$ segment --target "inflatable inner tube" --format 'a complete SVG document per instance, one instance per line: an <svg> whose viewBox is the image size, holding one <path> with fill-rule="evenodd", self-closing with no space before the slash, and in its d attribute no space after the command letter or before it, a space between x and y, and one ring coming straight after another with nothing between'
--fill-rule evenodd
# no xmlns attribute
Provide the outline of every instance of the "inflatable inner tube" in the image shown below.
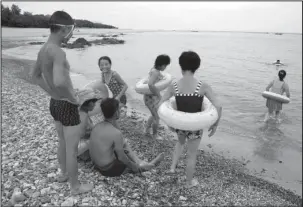
<svg viewBox="0 0 303 207"><path fill-rule="evenodd" d="M147 85L148 78L144 78L137 82L137 83L135 87L135 91L140 94L152 94L152 93L149 88L148 83ZM167 88L172 81L172 76L170 74L166 73L162 73L162 75L165 77L162 80L158 81L155 85L156 88L161 91Z"/></svg>
<svg viewBox="0 0 303 207"><path fill-rule="evenodd" d="M193 113L188 113L176 110L176 104L175 97L172 97L171 99L165 102L159 107L158 112L160 119L167 125L175 129L186 130L194 131L203 129L207 129L216 122L218 118L218 114L216 109L209 100L205 97L204 98L202 105L202 110L201 112Z"/></svg>
<svg viewBox="0 0 303 207"><path fill-rule="evenodd" d="M290 102L290 99L288 97L275 93L267 91L264 91L262 94L263 97L267 99L271 99L281 103L286 104Z"/></svg>
<svg viewBox="0 0 303 207"><path fill-rule="evenodd" d="M79 156L88 150L89 150L89 146L90 140L88 139L80 139L78 146L78 156Z"/></svg>
<svg viewBox="0 0 303 207"><path fill-rule="evenodd" d="M91 88L95 90L99 90L100 91L101 86L102 88L102 84L100 80L97 80L93 81L87 84L83 87L84 89L87 88ZM109 98L112 98L113 96L112 92L111 91L107 85L108 84L103 84L105 85L107 89L109 94Z"/></svg>
<svg viewBox="0 0 303 207"><path fill-rule="evenodd" d="M104 87L102 87L103 85L100 80L97 80L93 81L84 86L84 88L92 88L93 90L97 90L104 94L105 93L104 91ZM95 106L93 110L88 112L89 116L91 116L96 115L101 113L102 114L101 108L100 105L102 101L103 100L98 100L95 104ZM106 86L109 96L107 97L112 98L113 96L113 94L112 93L106 84L103 84Z"/></svg>

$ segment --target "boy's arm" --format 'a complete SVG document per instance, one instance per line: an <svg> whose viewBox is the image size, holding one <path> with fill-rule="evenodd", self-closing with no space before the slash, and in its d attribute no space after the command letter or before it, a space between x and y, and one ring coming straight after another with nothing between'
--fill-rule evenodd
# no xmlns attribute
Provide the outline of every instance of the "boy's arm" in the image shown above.
<svg viewBox="0 0 303 207"><path fill-rule="evenodd" d="M44 77L43 79L41 68L40 69L39 55L37 59L37 60L33 68L31 68L29 73L30 81L31 83L39 86L44 90L50 94L51 94L51 90L50 89L45 82Z"/></svg>
<svg viewBox="0 0 303 207"><path fill-rule="evenodd" d="M286 94L287 97L290 98L290 94L289 87L287 83L285 83L284 86L284 90Z"/></svg>
<svg viewBox="0 0 303 207"><path fill-rule="evenodd" d="M124 140L121 132L120 132L115 136L114 143L114 149L118 156L119 160L123 162L124 164L135 172L137 172L139 169L139 165L131 161L125 153L124 148Z"/></svg>

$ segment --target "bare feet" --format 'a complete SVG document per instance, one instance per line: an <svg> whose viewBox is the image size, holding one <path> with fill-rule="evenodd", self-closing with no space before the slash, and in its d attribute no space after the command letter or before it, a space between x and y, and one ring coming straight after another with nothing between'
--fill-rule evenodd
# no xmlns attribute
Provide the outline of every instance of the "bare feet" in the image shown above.
<svg viewBox="0 0 303 207"><path fill-rule="evenodd" d="M166 174L175 174L175 169L171 169L167 171Z"/></svg>
<svg viewBox="0 0 303 207"><path fill-rule="evenodd" d="M77 188L73 189L71 189L71 194L76 195L86 193L92 190L93 188L93 184L87 183L89 184L79 184L81 185Z"/></svg>
<svg viewBox="0 0 303 207"><path fill-rule="evenodd" d="M186 187L189 188L191 188L196 186L200 183L196 180L198 179L193 178L195 179L193 179L189 182L186 183Z"/></svg>
<svg viewBox="0 0 303 207"><path fill-rule="evenodd" d="M153 135L153 138L157 140L164 140L162 137L157 134L158 135Z"/></svg>
<svg viewBox="0 0 303 207"><path fill-rule="evenodd" d="M151 127L145 127L144 135L150 135L150 133Z"/></svg>
<svg viewBox="0 0 303 207"><path fill-rule="evenodd" d="M62 183L63 182L67 182L69 178L67 174L67 173L63 174L58 175L57 180L56 178L57 182Z"/></svg>

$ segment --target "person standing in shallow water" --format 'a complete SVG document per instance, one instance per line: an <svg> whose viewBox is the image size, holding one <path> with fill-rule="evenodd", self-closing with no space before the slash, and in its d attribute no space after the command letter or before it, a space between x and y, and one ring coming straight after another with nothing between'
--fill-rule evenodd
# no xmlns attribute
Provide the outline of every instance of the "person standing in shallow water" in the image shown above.
<svg viewBox="0 0 303 207"><path fill-rule="evenodd" d="M150 110L151 114L147 122L145 130L145 134L149 134L149 132L152 126L153 132L153 138L156 139L161 139L163 138L159 137L157 132L159 123L159 117L157 111L157 105L161 98L161 96L160 92L155 86L156 83L162 79L163 79L163 75L160 72L165 70L168 65L170 64L170 60L169 56L165 55L160 55L156 58L154 66L150 71L149 74L148 84L149 88L152 93L153 94L145 94L143 98L144 98L144 102L148 109Z"/></svg>
<svg viewBox="0 0 303 207"><path fill-rule="evenodd" d="M183 52L179 58L179 64L181 68L183 77L179 80L177 82L173 82L168 88L163 96L160 101L157 108L164 102L168 100L173 96L175 96L177 108L177 110L189 113L194 113L202 111L202 103L205 95L216 108L218 113L218 119L209 129L210 132L209 137L213 136L216 131L218 125L221 117L222 108L217 99L211 88L207 83L197 80L194 76L195 72L200 66L201 61L199 55L192 51L186 51L188 52ZM201 139L203 134L203 130L193 131L175 129L178 136L178 141L176 144L173 156L172 162L169 173L175 173L176 166L179 159L183 150L186 139L188 141L187 148L188 146L187 153L186 182L188 187L192 187L198 185L198 181L193 178L196 162L197 152L200 145Z"/></svg>
<svg viewBox="0 0 303 207"><path fill-rule="evenodd" d="M271 92L276 93L282 95L283 95L284 92L289 99L290 97L289 87L288 85L284 80L284 79L286 76L286 72L285 70L281 70L278 72L278 76L279 78L272 81L269 84L266 88L266 92L267 91L271 90ZM267 99L266 104L267 109L268 107L268 112L265 117L265 122L267 121L274 116L274 111L275 113L275 117L274 117L277 121L278 123L282 121L281 120L279 116L282 109L282 103L271 99Z"/></svg>
<svg viewBox="0 0 303 207"><path fill-rule="evenodd" d="M55 127L59 137L58 156L61 172L62 174L56 179L60 182L65 182L69 180L72 194L84 193L93 190L93 184L80 184L78 177L78 170L77 155L78 145L82 133L86 124L79 114L79 99L74 90L69 73L70 67L64 51L60 47L62 43L67 43L72 36L75 25L74 26L74 21L69 14L63 11L57 11L52 14L49 21L50 29L51 33L47 41L39 51L35 67L29 72L33 83L39 86L46 91L51 98L50 103L50 112L55 122Z"/></svg>
<svg viewBox="0 0 303 207"><path fill-rule="evenodd" d="M125 94L126 90L128 89L128 85L126 83L117 72L111 69L112 63L110 58L106 56L101 56L98 61L98 65L101 71L101 74L102 82L108 86L112 93L114 98L118 100L123 108L126 108L127 98Z"/></svg>

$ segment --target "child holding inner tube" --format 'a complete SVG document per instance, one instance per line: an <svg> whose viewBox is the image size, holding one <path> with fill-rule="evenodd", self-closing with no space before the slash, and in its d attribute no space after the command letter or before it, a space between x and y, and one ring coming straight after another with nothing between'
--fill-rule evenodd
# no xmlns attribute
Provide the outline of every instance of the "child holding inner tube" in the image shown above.
<svg viewBox="0 0 303 207"><path fill-rule="evenodd" d="M289 86L288 85L285 81L284 83L284 79L286 76L286 71L284 70L280 70L278 73L278 75L279 79L274 80L270 82L268 86L266 87L266 91L269 91L271 88L271 92L276 93L281 95L285 92L287 97L290 98ZM274 114L273 114L275 111L275 118L279 124L280 120L281 121L279 118L280 110L282 110L282 103L272 99L267 99L266 104L267 109L268 107L268 112L265 117L265 120L263 121L267 121L270 118L272 118Z"/></svg>
<svg viewBox="0 0 303 207"><path fill-rule="evenodd" d="M98 61L98 65L101 71L102 82L108 86L113 95L113 98L117 99L120 103L120 105L124 108L126 108L127 99L125 93L128 88L128 86L126 83L117 72L112 70L111 67L112 63L110 58L107 56L101 56Z"/></svg>
<svg viewBox="0 0 303 207"><path fill-rule="evenodd" d="M147 107L150 111L151 115L148 120L146 125L145 134L149 134L149 132L152 126L153 132L153 138L156 139L162 139L158 134L157 132L159 123L159 117L157 111L157 103L160 101L161 97L160 91L155 87L155 84L159 81L163 79L163 75L159 71L164 71L166 68L170 63L170 57L166 55L160 55L156 58L154 66L150 71L149 73L148 86L152 94L145 94L143 98L144 98L144 102Z"/></svg>
<svg viewBox="0 0 303 207"><path fill-rule="evenodd" d="M177 110L190 113L202 112L202 106L203 98L205 95L216 108L218 113L218 119L209 129L210 132L209 137L211 137L216 131L221 115L222 108L212 90L210 86L204 82L200 81L194 77L195 71L199 68L201 60L198 54L192 51L186 51L188 52L183 52L179 58L179 64L181 68L183 77L176 82L172 82L163 96L158 105L158 107L164 102L168 100L173 96L175 96L177 108ZM197 152L199 147L203 132L203 130L195 131L191 131L181 130L175 129L178 136L178 141L176 144L173 155L173 158L169 173L175 173L176 166L182 152L186 139L188 142L187 156L186 179L186 183L188 187L192 187L199 184L197 180L193 178L194 170L196 163Z"/></svg>

